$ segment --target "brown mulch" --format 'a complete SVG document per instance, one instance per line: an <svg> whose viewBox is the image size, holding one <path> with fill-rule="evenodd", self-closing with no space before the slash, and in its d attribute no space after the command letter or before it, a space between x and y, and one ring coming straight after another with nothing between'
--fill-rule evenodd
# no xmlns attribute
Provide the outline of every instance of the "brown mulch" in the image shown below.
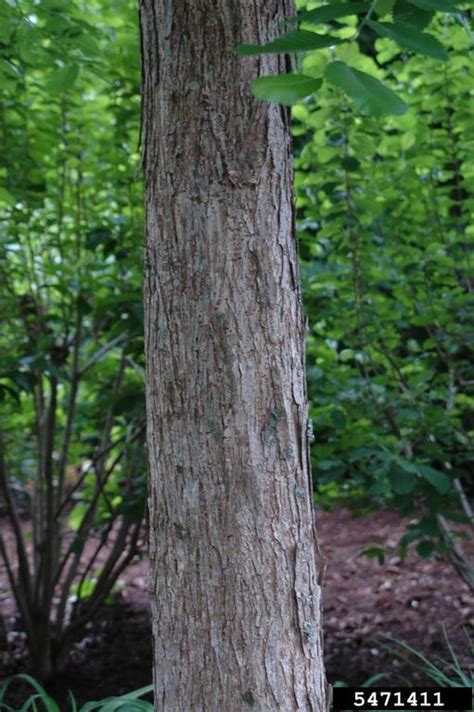
<svg viewBox="0 0 474 712"><path fill-rule="evenodd" d="M402 684L402 678L407 676L412 683L422 684L422 679L409 665L401 663L386 647L386 636L390 635L418 650L434 662L437 657L451 658L446 645L446 637L465 668L473 665L468 637L474 628L474 598L467 585L458 576L449 562L440 559L424 560L412 553L402 561L398 555L398 541L405 531L406 521L402 522L396 513L385 510L354 519L347 509L337 509L331 513L321 512L319 520L319 527L328 564L328 571L324 594L324 617L326 665L329 681L343 680L354 685L360 685L374 674L384 673L389 676L382 684ZM359 555L360 550L371 545L384 546L391 552L383 565L372 559Z"/></svg>
<svg viewBox="0 0 474 712"><path fill-rule="evenodd" d="M426 679L405 662L397 659L386 647L385 635L389 634L421 651L432 660L437 656L449 659L444 634L466 668L473 664L469 656L468 634L474 629L474 599L467 586L458 577L449 563L436 559L425 561L411 553L403 562L398 555L397 543L406 525L394 512L385 509L356 519L343 507L330 512L318 511L318 527L323 550L328 562L324 591L324 615L326 668L329 681L343 680L350 684L359 685L378 672L388 675L380 684L427 683ZM151 655L150 618L146 590L146 561L129 568L123 579L125 586L116 604L103 609L72 653L65 674L48 685L48 690L58 701L62 710L67 710L67 691L71 689L79 702L121 694L151 683ZM5 584L4 572L0 569L0 604L6 623L8 643L0 653L0 680L8 675L28 670L23 633L19 631ZM373 545L384 546L390 551L384 565L360 555L362 548ZM25 693L19 690L10 704L20 704Z"/></svg>

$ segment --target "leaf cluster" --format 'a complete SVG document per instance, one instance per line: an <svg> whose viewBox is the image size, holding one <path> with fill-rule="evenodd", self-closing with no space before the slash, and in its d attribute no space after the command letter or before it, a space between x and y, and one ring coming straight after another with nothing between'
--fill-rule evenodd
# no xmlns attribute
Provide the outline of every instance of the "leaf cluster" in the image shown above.
<svg viewBox="0 0 474 712"><path fill-rule="evenodd" d="M367 116L402 115L408 108L401 86L395 91L380 79L380 69L385 63L375 51L374 47L378 37L390 39L400 53L413 53L445 62L448 58L447 48L438 37L439 32L428 30L437 12L463 23L462 8L451 1L429 0L366 0L366 2L334 2L303 10L287 22L299 26L276 39L261 45L239 44L235 51L241 55L280 54L322 54L326 61L305 64L309 70L256 78L250 87L257 98L291 105L305 97L317 95L323 82L334 90L342 90L358 110ZM368 73L350 61L354 44L378 59L376 65ZM320 53L326 47L328 51Z"/></svg>
<svg viewBox="0 0 474 712"><path fill-rule="evenodd" d="M474 143L470 129L473 119L470 37L454 17L433 20L432 31L441 34L450 56L435 72L435 59L401 54L391 37L380 36L375 42L373 58L355 45L345 50L352 64L368 72L376 67L384 83L403 88L409 111L402 116L362 118L354 104L324 83L315 98L304 101L293 108L298 219L305 303L310 325L308 344L308 377L315 434L314 467L323 498L341 492L363 494L379 505L396 506L402 514L414 518L401 547L416 541L421 556L432 556L437 546L446 551L442 516L454 522L469 521L460 503L460 491L473 495L469 473L472 451L474 393L472 307L473 170ZM310 54L303 61L303 67L317 72L327 59Z"/></svg>

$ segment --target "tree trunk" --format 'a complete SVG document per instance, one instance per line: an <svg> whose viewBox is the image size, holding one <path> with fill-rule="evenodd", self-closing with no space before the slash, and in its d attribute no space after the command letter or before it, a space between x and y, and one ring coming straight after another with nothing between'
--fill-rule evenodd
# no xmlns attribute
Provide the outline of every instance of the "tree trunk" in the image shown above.
<svg viewBox="0 0 474 712"><path fill-rule="evenodd" d="M239 0L141 0L146 199L146 297L147 406L150 489L151 592L154 640L155 709L165 712L240 712L247 708L265 712L325 709L325 685L322 658L320 607L312 507L312 487L308 458L304 347L305 328L302 310L294 229L289 111L259 102L250 95L249 85L254 76L284 71L284 57L238 58L232 48L239 42L263 42L281 33L283 19L294 11L292 0L269 0L257 3Z"/></svg>

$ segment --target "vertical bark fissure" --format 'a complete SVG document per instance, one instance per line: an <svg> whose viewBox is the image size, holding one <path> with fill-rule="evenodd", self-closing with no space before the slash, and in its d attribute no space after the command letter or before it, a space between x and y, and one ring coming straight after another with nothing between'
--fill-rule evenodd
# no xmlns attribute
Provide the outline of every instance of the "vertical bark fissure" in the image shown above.
<svg viewBox="0 0 474 712"><path fill-rule="evenodd" d="M294 10L291 0L270 0L262 5L228 0L191 0L180 4L167 0L141 0L143 76L144 161L146 192L146 269L145 284L151 581L154 644L155 709L165 711L304 710L319 712L326 708L320 632L320 606L307 449L307 413L304 374L304 323L299 285L292 199L291 152L288 111L253 100L248 87L254 76L285 70L284 57L238 58L232 50L236 43L265 41L279 35L282 20Z"/></svg>

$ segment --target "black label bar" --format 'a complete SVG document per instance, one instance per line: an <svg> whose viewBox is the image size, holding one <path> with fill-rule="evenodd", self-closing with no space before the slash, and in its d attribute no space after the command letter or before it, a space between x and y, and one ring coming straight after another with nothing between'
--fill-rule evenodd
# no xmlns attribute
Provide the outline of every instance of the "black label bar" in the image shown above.
<svg viewBox="0 0 474 712"><path fill-rule="evenodd" d="M384 688L380 687L375 688L363 687L333 687L333 711L346 710L357 710L368 711L387 710L396 711L400 710L425 711L471 711L473 691L470 687L388 687Z"/></svg>

